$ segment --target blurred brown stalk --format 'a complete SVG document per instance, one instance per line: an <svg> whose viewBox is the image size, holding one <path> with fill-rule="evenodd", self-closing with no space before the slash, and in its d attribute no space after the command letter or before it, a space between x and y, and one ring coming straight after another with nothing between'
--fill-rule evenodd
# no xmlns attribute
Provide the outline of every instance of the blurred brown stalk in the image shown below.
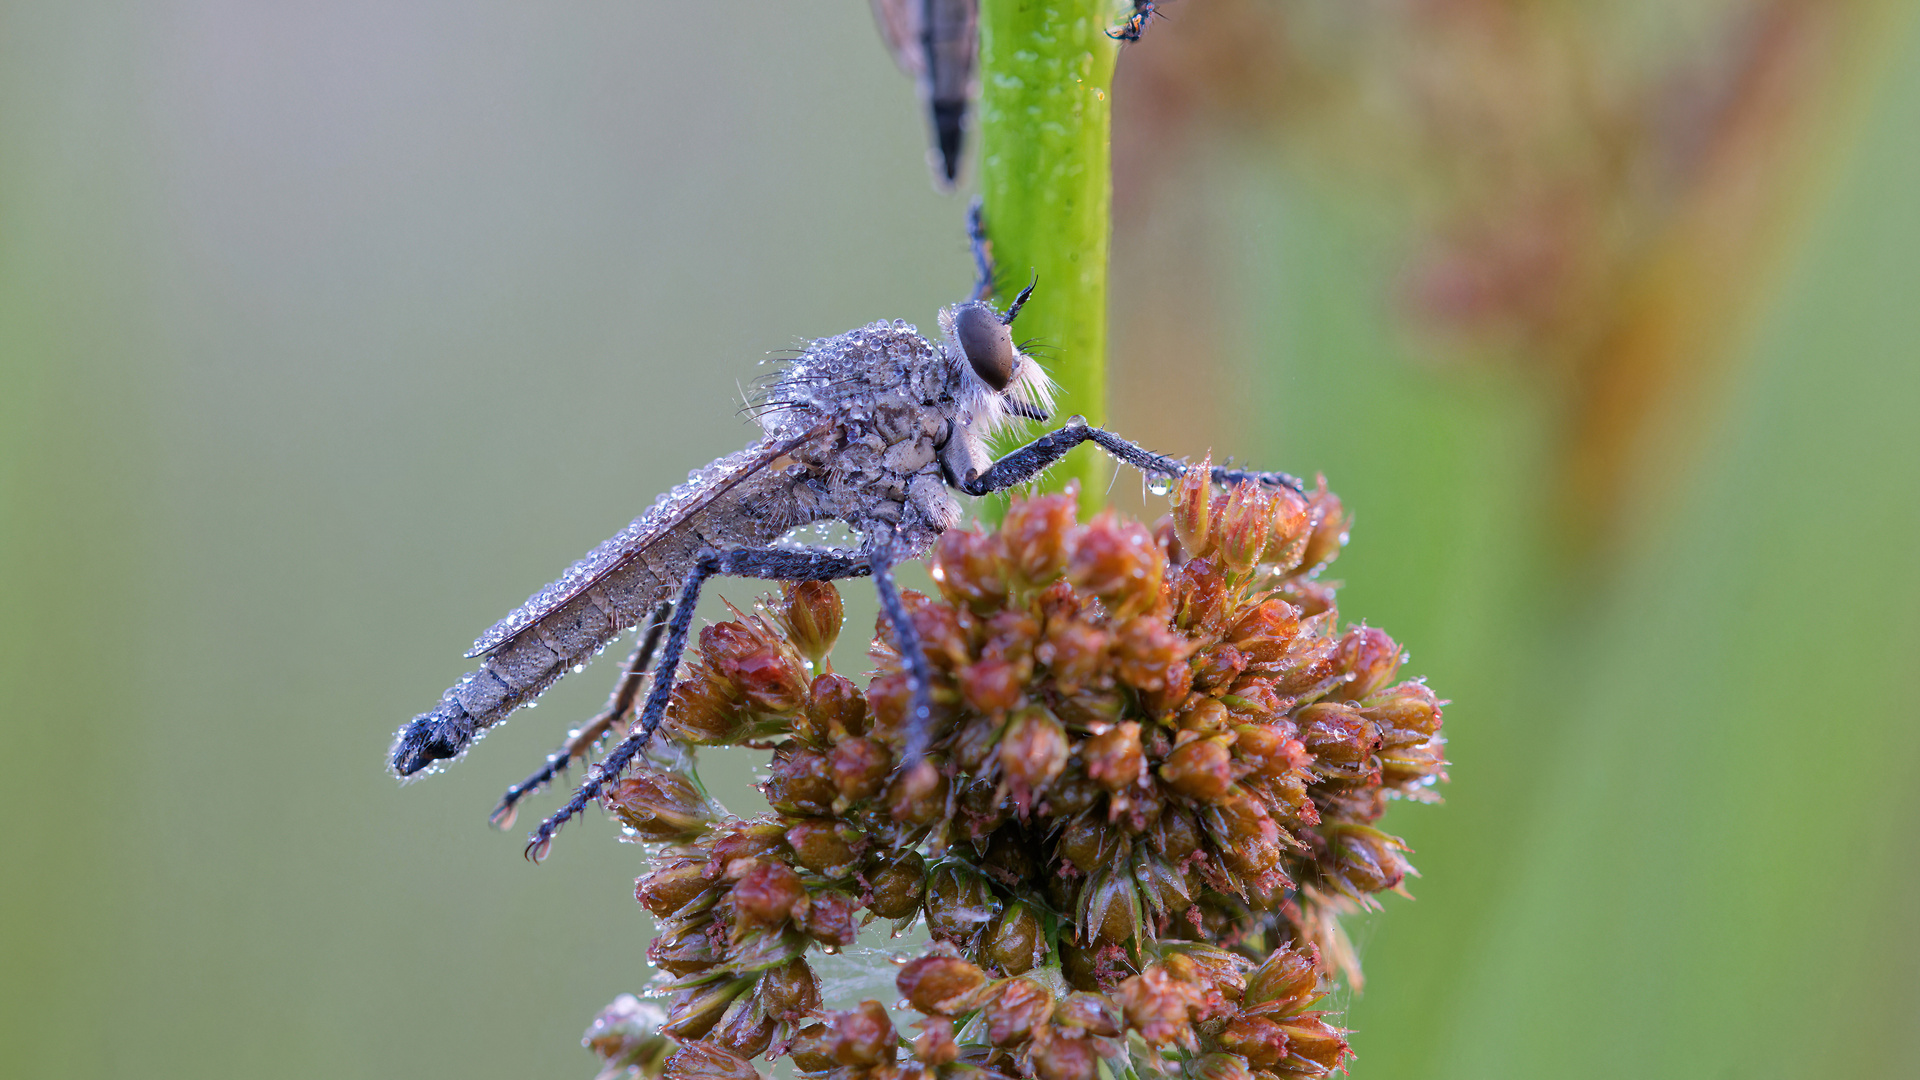
<svg viewBox="0 0 1920 1080"><path fill-rule="evenodd" d="M1210 272L1208 182L1220 150L1277 149L1282 170L1368 201L1369 216L1387 218L1403 261L1393 300L1422 355L1448 367L1503 365L1523 375L1562 438L1551 476L1565 550L1589 558L1623 537L1624 493L1654 479L1643 454L1685 452L1708 419L1739 337L1762 301L1841 132L1832 130L1871 46L1878 0L1687 0L1633 26L1634 6L1483 0L1210 0L1174 4L1119 64L1115 129L1115 391L1128 427L1158 446L1232 422L1212 412L1227 394L1220 327L1235 325L1220 297L1234 290Z"/></svg>

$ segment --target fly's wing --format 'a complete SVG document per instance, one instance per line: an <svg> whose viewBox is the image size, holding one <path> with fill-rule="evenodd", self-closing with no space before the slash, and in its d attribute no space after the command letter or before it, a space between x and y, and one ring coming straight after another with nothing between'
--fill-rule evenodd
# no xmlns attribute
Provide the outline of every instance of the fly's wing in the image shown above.
<svg viewBox="0 0 1920 1080"><path fill-rule="evenodd" d="M889 50L898 65L905 74L917 80L925 73L925 53L922 38L922 17L925 0L870 0L876 23Z"/></svg>
<svg viewBox="0 0 1920 1080"><path fill-rule="evenodd" d="M556 580L530 597L528 601L479 637L467 657L496 654L518 636L631 563L662 538L672 535L681 524L731 489L823 433L824 426L787 439L768 440L692 473L686 482L663 494L648 511L583 557Z"/></svg>

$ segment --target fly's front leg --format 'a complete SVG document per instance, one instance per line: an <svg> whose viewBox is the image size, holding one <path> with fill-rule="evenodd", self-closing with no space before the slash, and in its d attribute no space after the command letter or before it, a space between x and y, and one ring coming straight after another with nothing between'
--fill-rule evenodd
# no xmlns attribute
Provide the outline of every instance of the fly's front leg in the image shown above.
<svg viewBox="0 0 1920 1080"><path fill-rule="evenodd" d="M1106 430L1070 420L1067 426L1043 436L997 460L983 472L967 475L959 486L966 493L977 496L993 493L1024 483L1064 457L1066 453L1083 442L1092 441L1120 461L1151 475L1179 479L1192 467L1184 461L1147 450ZM1280 472L1254 472L1215 467L1211 471L1210 480L1222 486L1250 481L1269 488L1285 487L1304 494L1300 480Z"/></svg>
<svg viewBox="0 0 1920 1080"><path fill-rule="evenodd" d="M826 581L869 574L868 557L824 550L740 548L722 551L706 551L698 557L675 602L653 682L638 721L625 739L599 763L570 800L532 833L526 851L527 858L537 862L545 856L558 829L594 799L642 751L663 718L672 694L675 672L684 653L701 589L708 578L719 575L778 581Z"/></svg>
<svg viewBox="0 0 1920 1080"><path fill-rule="evenodd" d="M647 671L662 638L672 607L671 603L661 603L651 614L639 642L627 661L605 708L571 737L559 750L549 756L542 767L524 780L508 789L488 820L496 827L504 829L512 826L518 801L548 784L577 757L583 757L598 740L615 725L624 722L632 713Z"/></svg>

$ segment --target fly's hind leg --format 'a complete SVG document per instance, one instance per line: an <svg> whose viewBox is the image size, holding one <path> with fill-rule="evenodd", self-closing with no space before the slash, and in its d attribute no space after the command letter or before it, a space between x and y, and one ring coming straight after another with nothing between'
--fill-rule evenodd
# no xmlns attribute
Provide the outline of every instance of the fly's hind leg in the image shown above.
<svg viewBox="0 0 1920 1080"><path fill-rule="evenodd" d="M662 720L670 700L676 671L686 646L701 589L708 578L721 575L773 581L826 581L869 574L870 566L867 556L832 550L741 548L701 553L682 587L667 625L655 677L639 717L629 734L593 770L569 801L531 834L525 855L534 862L544 858L558 829L598 796L603 788L614 781L643 749Z"/></svg>
<svg viewBox="0 0 1920 1080"><path fill-rule="evenodd" d="M658 605L650 615L639 641L627 661L605 708L571 736L561 748L549 756L543 766L521 782L509 787L488 819L496 828L510 828L517 814L517 802L546 786L575 759L582 757L613 727L624 722L631 716L646 674L663 635L672 606L670 602Z"/></svg>
<svg viewBox="0 0 1920 1080"><path fill-rule="evenodd" d="M1151 475L1179 479L1193 466L1179 459L1151 452L1106 430L1081 423L1069 422L1068 426L1042 436L994 461L984 472L970 473L959 486L968 494L978 496L1004 490L1030 480L1082 442L1092 441L1118 460ZM1252 482L1270 490L1284 487L1305 494L1301 480L1282 472L1262 472L1214 467L1209 474L1212 483L1224 486Z"/></svg>

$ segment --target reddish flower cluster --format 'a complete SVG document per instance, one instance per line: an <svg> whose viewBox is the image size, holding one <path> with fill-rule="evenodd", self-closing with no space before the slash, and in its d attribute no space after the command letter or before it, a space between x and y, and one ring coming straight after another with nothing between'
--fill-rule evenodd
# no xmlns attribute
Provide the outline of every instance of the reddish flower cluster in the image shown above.
<svg viewBox="0 0 1920 1080"><path fill-rule="evenodd" d="M1345 1038L1313 1008L1333 974L1359 975L1337 919L1411 873L1403 842L1373 827L1391 796L1425 797L1443 774L1440 703L1422 681L1395 682L1402 650L1378 629L1338 631L1333 588L1315 577L1344 544L1348 518L1334 495L1209 490L1200 467L1173 492L1173 514L1155 530L1109 515L1078 525L1073 493L1015 501L998 531L950 531L931 555L939 599L908 593L909 610L934 670L935 730L926 762L900 770L909 683L884 624L873 645L880 669L863 692L826 662L842 618L837 591L818 582L789 586L758 613L704 629L690 673L676 686L668 729L681 743L772 746L771 816L724 819L687 774L644 770L614 785L605 803L638 837L665 845L635 893L662 925L648 955L665 973L662 1017L623 997L588 1034L608 1070L689 1080L756 1080L755 1055L788 1056L799 1071L851 1080L966 1074L1093 1080L1103 1059L1116 1071L1180 1067L1196 1080L1327 1076L1350 1055ZM871 919L924 922L935 947L898 971L900 997L925 1017L903 1038L878 1001L828 1011L806 953L848 946Z"/></svg>

